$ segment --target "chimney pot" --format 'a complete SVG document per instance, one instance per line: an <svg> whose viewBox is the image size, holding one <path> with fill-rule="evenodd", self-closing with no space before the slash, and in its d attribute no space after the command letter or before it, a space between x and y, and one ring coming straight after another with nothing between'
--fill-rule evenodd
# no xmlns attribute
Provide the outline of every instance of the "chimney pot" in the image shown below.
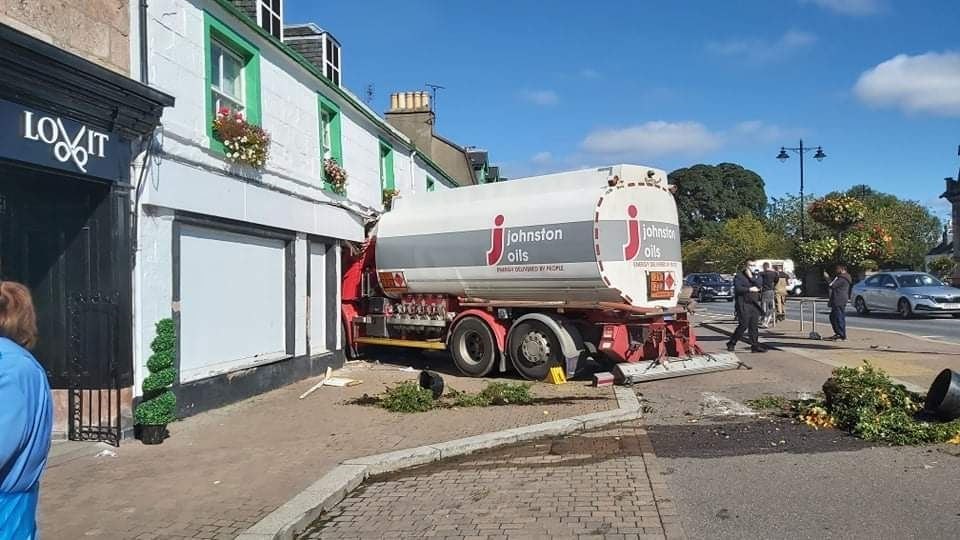
<svg viewBox="0 0 960 540"><path fill-rule="evenodd" d="M391 99L390 104L391 102L390 107L391 111L397 111L399 108L399 98L397 93L392 93L390 99Z"/></svg>
<svg viewBox="0 0 960 540"><path fill-rule="evenodd" d="M402 111L406 109L407 107L406 94L401 92L402 93L398 93L398 110Z"/></svg>

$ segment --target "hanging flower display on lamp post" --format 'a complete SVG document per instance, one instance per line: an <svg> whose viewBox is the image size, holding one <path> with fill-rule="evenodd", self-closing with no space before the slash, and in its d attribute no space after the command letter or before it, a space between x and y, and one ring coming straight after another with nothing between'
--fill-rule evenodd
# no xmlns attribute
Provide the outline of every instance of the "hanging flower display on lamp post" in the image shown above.
<svg viewBox="0 0 960 540"><path fill-rule="evenodd" d="M862 223L866 214L866 207L862 201L845 195L824 197L812 203L809 208L809 214L817 222L831 229L834 235L805 242L799 246L801 257L808 264L844 263L853 266L860 266L867 260L882 261L889 259L893 252L892 237L880 226L867 227Z"/></svg>
<svg viewBox="0 0 960 540"><path fill-rule="evenodd" d="M324 178L332 191L340 195L346 195L347 171L333 158L328 158L323 161L324 174Z"/></svg>
<svg viewBox="0 0 960 540"><path fill-rule="evenodd" d="M242 113L233 111L227 108L221 108L213 122L213 128L216 136L223 143L227 159L234 163L245 164L261 170L265 165L269 157L269 149L271 141L270 135L261 127L247 122L243 117Z"/></svg>

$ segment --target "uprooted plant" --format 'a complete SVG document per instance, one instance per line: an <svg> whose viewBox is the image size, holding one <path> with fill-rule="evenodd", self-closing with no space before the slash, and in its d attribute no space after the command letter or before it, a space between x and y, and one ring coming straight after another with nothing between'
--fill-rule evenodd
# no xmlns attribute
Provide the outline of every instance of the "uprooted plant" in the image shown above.
<svg viewBox="0 0 960 540"><path fill-rule="evenodd" d="M838 428L866 441L887 443L893 445L914 445L950 442L960 443L960 419L947 422L938 421L923 411L924 397L908 390L902 385L895 384L885 372L865 361L860 367L837 367L823 386L823 397L802 401L783 398L774 399L768 396L749 403L756 409L781 409L813 428ZM774 406L780 399L788 401L790 407Z"/></svg>
<svg viewBox="0 0 960 540"><path fill-rule="evenodd" d="M459 391L452 389L440 398L435 400L431 390L423 388L414 381L403 381L386 389L383 393L377 396L365 395L351 403L365 405L376 405L389 411L407 413L428 411L437 408L495 406L504 405L529 405L535 401L529 383L491 382L479 392L473 393Z"/></svg>

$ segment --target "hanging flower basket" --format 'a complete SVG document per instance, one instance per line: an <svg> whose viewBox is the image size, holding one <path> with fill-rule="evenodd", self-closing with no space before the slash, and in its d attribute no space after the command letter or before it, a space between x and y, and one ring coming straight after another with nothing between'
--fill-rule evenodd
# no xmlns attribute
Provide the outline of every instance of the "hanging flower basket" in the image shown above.
<svg viewBox="0 0 960 540"><path fill-rule="evenodd" d="M855 198L844 195L822 198L812 203L809 208L809 214L815 221L835 230L841 230L851 226L863 220L866 212L866 208L863 202Z"/></svg>
<svg viewBox="0 0 960 540"><path fill-rule="evenodd" d="M333 192L342 195L346 194L347 173L343 167L334 158L324 159L323 165L324 171L324 178Z"/></svg>
<svg viewBox="0 0 960 540"><path fill-rule="evenodd" d="M384 189L382 192L382 203L385 209L388 210L392 208L392 203L395 198L399 195L399 191L395 189Z"/></svg>
<svg viewBox="0 0 960 540"><path fill-rule="evenodd" d="M271 140L269 133L259 126L247 122L243 117L242 113L232 111L226 108L221 108L213 122L213 127L216 137L223 142L227 159L234 163L245 164L258 169L263 169L268 159Z"/></svg>

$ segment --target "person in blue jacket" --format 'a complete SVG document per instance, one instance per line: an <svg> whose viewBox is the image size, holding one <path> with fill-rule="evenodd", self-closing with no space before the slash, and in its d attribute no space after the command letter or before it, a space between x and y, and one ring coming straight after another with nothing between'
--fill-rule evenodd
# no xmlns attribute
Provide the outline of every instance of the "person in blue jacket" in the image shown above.
<svg viewBox="0 0 960 540"><path fill-rule="evenodd" d="M39 481L45 466L51 442L52 414L51 393L45 371L28 350L36 344L37 334L36 317L30 293L26 286L13 282L0 282L0 540L33 540L38 538L36 523Z"/></svg>

